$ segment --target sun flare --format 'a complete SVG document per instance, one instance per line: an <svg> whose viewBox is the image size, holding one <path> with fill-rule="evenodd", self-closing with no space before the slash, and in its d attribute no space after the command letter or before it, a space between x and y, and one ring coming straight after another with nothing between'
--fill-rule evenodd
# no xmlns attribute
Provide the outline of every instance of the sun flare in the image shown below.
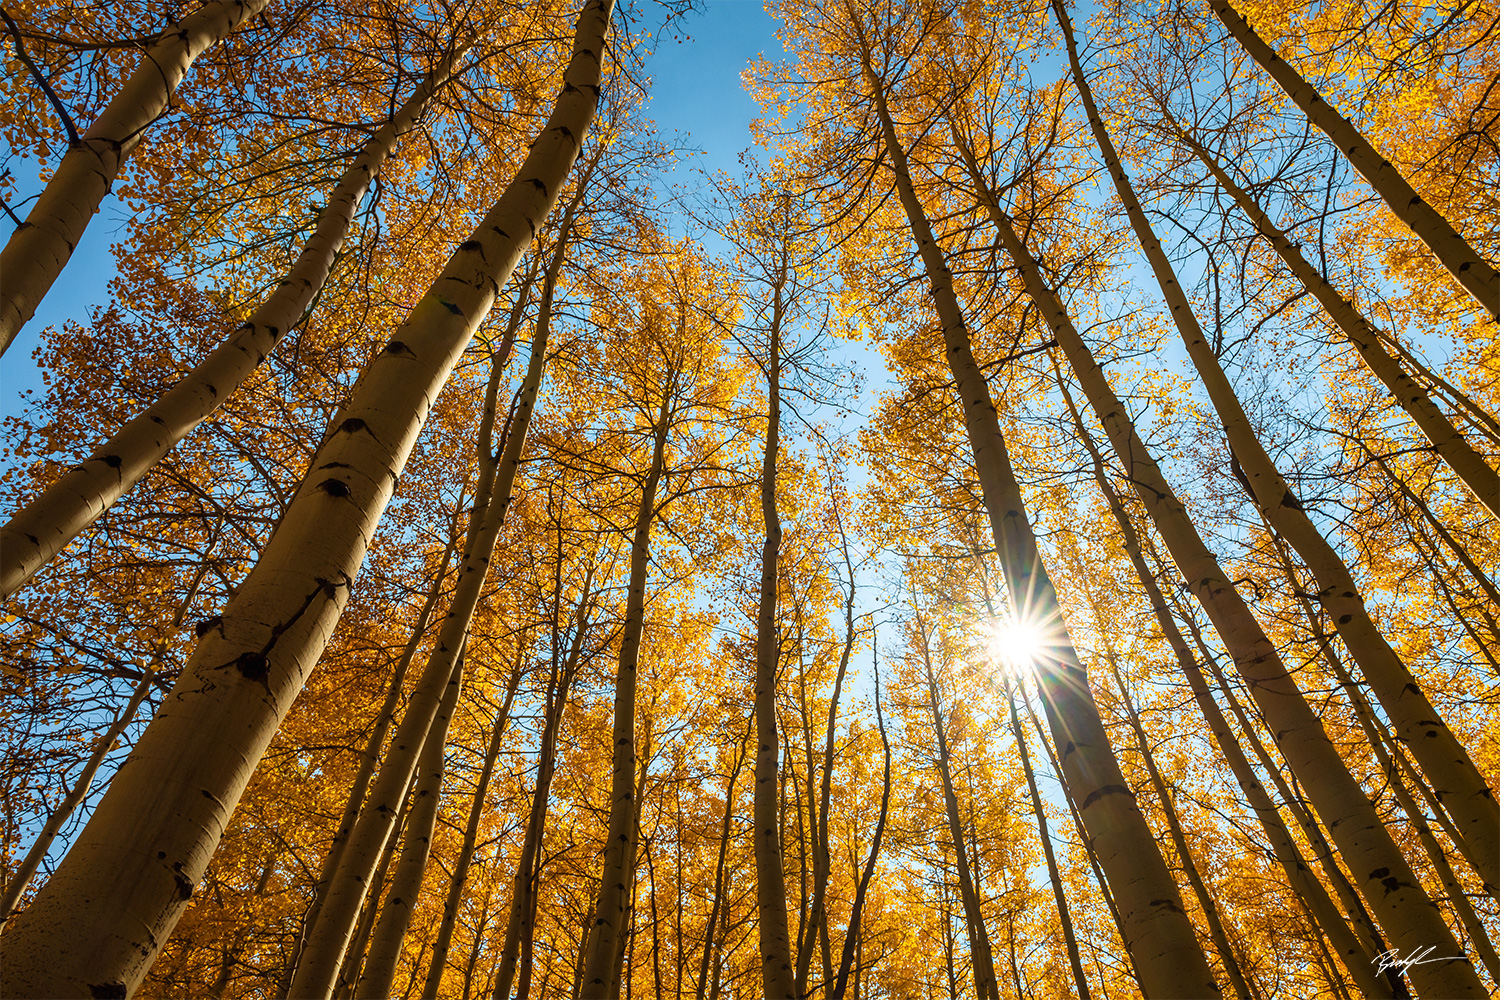
<svg viewBox="0 0 1500 1000"><path fill-rule="evenodd" d="M993 660L1005 670L1016 675L1022 675L1032 672L1044 647L1044 637L1042 631L1027 621L1013 621L994 622L989 631L988 650Z"/></svg>

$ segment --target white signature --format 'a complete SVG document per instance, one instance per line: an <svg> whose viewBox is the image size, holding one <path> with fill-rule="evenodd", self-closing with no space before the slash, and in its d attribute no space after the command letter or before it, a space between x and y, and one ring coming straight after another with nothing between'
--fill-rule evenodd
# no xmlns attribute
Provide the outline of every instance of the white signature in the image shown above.
<svg viewBox="0 0 1500 1000"><path fill-rule="evenodd" d="M1463 960L1465 956L1431 956L1436 946L1427 946L1416 950L1411 957L1403 958L1399 956L1399 949L1392 948L1375 956L1374 961L1377 973L1383 973L1396 967L1404 971L1414 965L1446 961Z"/></svg>

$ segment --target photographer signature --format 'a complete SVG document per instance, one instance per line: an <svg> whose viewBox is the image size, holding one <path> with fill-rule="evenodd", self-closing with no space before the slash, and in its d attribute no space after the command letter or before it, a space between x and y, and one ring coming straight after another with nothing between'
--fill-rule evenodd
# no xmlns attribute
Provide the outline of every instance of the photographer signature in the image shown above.
<svg viewBox="0 0 1500 1000"><path fill-rule="evenodd" d="M1428 946L1417 949L1409 958L1402 958L1399 954L1399 949L1393 948L1375 955L1374 962L1378 974L1393 969L1406 970L1415 965L1446 961L1462 960L1465 956L1431 956L1436 946Z"/></svg>

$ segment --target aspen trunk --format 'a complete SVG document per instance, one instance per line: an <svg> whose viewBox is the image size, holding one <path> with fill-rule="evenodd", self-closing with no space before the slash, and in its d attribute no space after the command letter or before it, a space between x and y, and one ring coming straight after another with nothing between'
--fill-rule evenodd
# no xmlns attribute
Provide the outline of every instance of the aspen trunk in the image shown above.
<svg viewBox="0 0 1500 1000"><path fill-rule="evenodd" d="M1409 367L1451 405L1476 432L1496 445L1500 445L1500 420L1477 404L1470 395L1426 366L1418 356L1408 349L1393 335L1378 330L1384 345L1405 365Z"/></svg>
<svg viewBox="0 0 1500 1000"><path fill-rule="evenodd" d="M339 955L343 953L376 852L376 844L383 841L392 819L388 805L397 789L408 783L472 622L513 493L532 414L545 369L553 292L563 259L571 217L581 197L581 186L569 208L545 281L528 366L511 417L502 455L497 458L490 449L496 414L493 379L479 438L480 463L484 470L470 522L463 559L450 604L435 647L407 705L407 709L370 794L370 801L356 824L333 877L320 920L309 932L308 947L290 989L295 998L326 996Z"/></svg>
<svg viewBox="0 0 1500 1000"><path fill-rule="evenodd" d="M782 531L777 506L777 451L779 447L782 293L780 284L774 290L767 374L769 407L760 486L762 514L765 526L755 647L754 709L756 724L757 752L752 810L755 828L754 853L757 877L757 921L763 989L766 1000L797 998L790 943L778 805L780 748L776 710L776 686L780 648L777 624L778 557Z"/></svg>
<svg viewBox="0 0 1500 1000"><path fill-rule="evenodd" d="M1233 179L1216 158L1170 117L1166 120L1173 134L1204 164L1218 185L1225 190L1298 280L1313 294L1338 329L1345 335L1371 373L1386 387L1395 402L1404 409L1438 454L1493 517L1500 518L1500 477L1396 359L1386 349L1376 328L1350 301L1342 296L1304 256L1289 236L1274 223L1248 192Z"/></svg>
<svg viewBox="0 0 1500 1000"><path fill-rule="evenodd" d="M1245 743L1249 745L1264 772L1270 777L1278 795L1323 869L1348 917L1347 922L1367 954L1373 957L1387 950L1387 943L1354 886L1341 867L1337 856L1314 817L1305 809L1303 796L1290 785L1263 745L1254 723L1234 692L1191 617L1181 613L1178 618L1187 626L1202 659L1212 672L1214 679L1239 725ZM1383 988L1402 1000L1411 997L1398 969L1384 973L1389 985Z"/></svg>
<svg viewBox="0 0 1500 1000"><path fill-rule="evenodd" d="M251 774L327 641L362 563L366 548L436 394L563 187L597 105L603 50L613 0L590 0L581 15L563 92L514 181L364 373L257 564L199 642L172 693L120 770L66 859L0 946L9 992L18 997L132 993L174 926L215 848Z"/></svg>
<svg viewBox="0 0 1500 1000"><path fill-rule="evenodd" d="M1128 414L1055 293L1047 285L1038 264L987 187L971 156L966 153L981 199L1009 256L1018 268L1027 291L1061 347L1182 574L1210 617L1276 735L1283 753L1307 789L1381 923L1403 955L1428 947L1453 960L1411 966L1410 974L1419 991L1449 997L1483 995L1474 967L1460 953L1456 940L1380 820L1376 810L1348 770L1272 644L1218 564L1135 429Z"/></svg>
<svg viewBox="0 0 1500 1000"><path fill-rule="evenodd" d="M1326 658L1348 695L1378 764L1423 847L1459 921L1480 959L1494 981L1500 982L1500 958L1479 917L1469 900L1443 849L1429 825L1424 814L1407 786L1408 776L1415 787L1422 788L1420 776L1406 774L1393 755L1400 751L1383 730L1369 705L1331 647L1326 644L1326 636L1319 634L1319 643L1324 646Z"/></svg>
<svg viewBox="0 0 1500 1000"><path fill-rule="evenodd" d="M1063 620L1057 596L1040 557L986 381L975 358L948 267L912 183L902 147L866 50L864 72L875 106L897 187L929 278L987 512L1015 615L1045 632L1046 661L1036 669L1055 743L1062 749L1062 779L1073 790L1116 897L1127 932L1125 945L1134 955L1148 995L1203 998L1219 993L1163 858L1115 759L1082 667Z"/></svg>
<svg viewBox="0 0 1500 1000"><path fill-rule="evenodd" d="M637 756L636 781L632 796L624 869L629 872L630 882L626 896L626 909L621 925L627 932L619 935L611 976L604 994L605 1000L617 1000L625 986L625 1000L630 1000L630 991L635 963L634 954L637 926L638 885L635 875L637 869L640 839L640 825L649 764L652 759L653 718L648 712L644 717L644 732L640 740L641 749ZM632 975L626 975L624 971L627 959Z"/></svg>
<svg viewBox="0 0 1500 1000"><path fill-rule="evenodd" d="M425 738L416 770L416 781L401 851L386 899L381 906L364 967L354 991L355 1000L382 1000L390 995L390 988L413 908L419 895L437 821L445 770L445 753L449 728L465 681L464 655L459 654L436 714ZM519 664L514 678L519 679Z"/></svg>
<svg viewBox="0 0 1500 1000"><path fill-rule="evenodd" d="M822 961L824 989L833 980L833 972L826 906L827 883L831 872L831 857L828 824L830 810L832 775L835 757L836 723L843 685L856 639L854 611L856 592L853 564L840 514L835 506L834 515L840 536L840 546L845 567L849 575L849 587L844 603L845 634L828 708L821 774L812 840L813 870L813 891L809 907L807 937L799 948L796 988L799 996L806 994L815 935Z"/></svg>
<svg viewBox="0 0 1500 1000"><path fill-rule="evenodd" d="M1313 875L1214 699L1183 635L1176 625L1155 576L1146 563L1139 536L1121 500L1106 476L1102 459L1059 374L1058 383L1079 437L1090 455L1094 477L1122 534L1122 543L1151 606L1156 619L1189 685L1214 739L1256 817L1288 879L1288 885L1296 892L1334 947L1364 996L1374 998L1395 996L1389 984L1375 976L1373 956L1355 936L1318 879Z"/></svg>
<svg viewBox="0 0 1500 1000"><path fill-rule="evenodd" d="M1398 218L1430 248L1438 260L1495 320L1500 322L1500 274L1434 209L1426 203L1399 172L1348 119L1322 99L1317 90L1275 52L1226 0L1209 0L1210 7L1244 50L1263 67L1316 127L1325 133Z"/></svg>
<svg viewBox="0 0 1500 1000"><path fill-rule="evenodd" d="M715 946L715 935L726 892L726 864L734 811L734 789L745 759L743 741L738 748L739 752L726 782L724 814L722 820L716 865L714 887L711 905L705 928L703 948L695 993L695 1000L705 1000L705 990L708 986L712 963L717 950Z"/></svg>
<svg viewBox="0 0 1500 1000"><path fill-rule="evenodd" d="M351 997L363 964L370 936L379 912L379 907L399 844L409 817L409 806L415 783L414 781L397 806L399 816L386 841L381 847L380 857L370 881L370 889L353 935L340 961L337 979L332 994L338 1000L347 1000Z"/></svg>
<svg viewBox="0 0 1500 1000"><path fill-rule="evenodd" d="M1112 653L1106 651L1105 655L1121 694L1127 717L1150 781L1160 803L1170 836L1179 856L1185 875L1197 898L1216 949L1236 995L1241 1000L1250 1000L1251 991L1228 939L1221 917L1189 847L1166 782L1159 770L1140 719Z"/></svg>
<svg viewBox="0 0 1500 1000"><path fill-rule="evenodd" d="M1076 803L1066 785L1060 782L1076 835L1087 857L1097 885L1109 911L1121 944L1126 940L1123 921L1106 878L1099 864L1097 854L1084 826ZM1061 768L1054 751L1046 737L1040 720L1023 690L1023 703L1037 736L1047 755L1048 761L1054 775L1061 775ZM1124 952L1127 962L1127 968L1137 988L1144 994L1141 984L1141 976L1128 949Z"/></svg>
<svg viewBox="0 0 1500 1000"><path fill-rule="evenodd" d="M129 421L80 465L75 466L15 513L0 531L0 598L11 595L136 484L188 434L202 422L258 367L306 312L324 284L361 201L399 139L413 128L431 96L448 80L464 46L441 59L399 110L368 140L332 192L298 258L277 287L230 337L150 406Z"/></svg>
<svg viewBox="0 0 1500 1000"><path fill-rule="evenodd" d="M856 952L862 946L861 919L868 888L878 859L887 819L891 788L891 774L892 754L882 711L877 647L874 664L874 692L876 720L882 743L884 765L881 804L868 858L858 881L851 905L851 914L837 978L829 995L830 1000L843 1000L852 964L855 972L855 997L859 996L858 978L859 970L855 964Z"/></svg>
<svg viewBox="0 0 1500 1000"><path fill-rule="evenodd" d="M955 855L955 864L970 943L970 955L975 981L976 994L979 1000L999 1000L998 983L994 967L992 944L982 910L981 899L970 868L965 835L951 774L946 734L936 680L932 667L925 625L919 613L916 619L919 632L926 682L928 707L931 714L937 747L936 765L942 785L946 820Z"/></svg>
<svg viewBox="0 0 1500 1000"><path fill-rule="evenodd" d="M1009 707L1011 728L1028 786L1029 796L1038 828L1039 835L1077 992L1078 1000L1089 1000L1090 996L1087 979L1083 971L1077 941L1062 885L1061 877L1052 845L1046 816L1020 722L1014 695L1008 679L1005 680L1005 690Z"/></svg>
<svg viewBox="0 0 1500 1000"><path fill-rule="evenodd" d="M593 571L591 566L584 579L572 640L560 676L556 673L550 678L542 734L537 757L537 777L513 882L510 910L500 951L501 955L493 995L496 1000L509 1000L522 941L530 932L534 920L538 857L542 850L551 786L556 764L556 745L562 718L576 674L581 665L590 605L594 596L589 592ZM424 989L424 996L438 996L441 972L435 956L434 965ZM449 901L456 910L457 899Z"/></svg>
<svg viewBox="0 0 1500 1000"><path fill-rule="evenodd" d="M0 928L4 927L67 820L84 800L98 771L116 742L133 720L149 692L156 675L153 668L146 666L128 702L96 743L92 753L73 785L45 822L39 836L15 870L0 899Z"/></svg>
<svg viewBox="0 0 1500 1000"><path fill-rule="evenodd" d="M22 327L30 319L72 255L90 221L109 192L123 164L153 122L167 111L176 89L197 57L268 6L270 0L211 0L163 32L142 55L136 67L104 109L63 158L23 224L15 230L0 256L0 272L6 276L0 291L0 356L7 350Z"/></svg>
<svg viewBox="0 0 1500 1000"><path fill-rule="evenodd" d="M1202 329L1171 264L1156 237L1100 117L1077 55L1070 21L1061 0L1051 0L1067 44L1074 79L1108 172L1190 357L1217 412L1249 494L1273 529L1292 543L1318 581L1317 597L1371 684L1401 738L1411 746L1438 795L1459 822L1462 848L1488 883L1500 886L1500 806L1470 757L1441 718L1404 663L1376 628L1347 564L1316 527L1262 445Z"/></svg>
<svg viewBox="0 0 1500 1000"><path fill-rule="evenodd" d="M634 528L625 619L622 627L618 667L615 684L610 815L598 898L581 977L582 996L592 1000L603 997L612 999L611 987L618 983L634 879L635 703L649 557L650 529L656 514L656 492L664 472L666 447L670 426L671 391L665 392L655 419L652 459L643 488Z"/></svg>
<svg viewBox="0 0 1500 1000"><path fill-rule="evenodd" d="M1400 755L1399 744L1378 718L1336 651L1315 610L1300 588L1295 567L1281 542L1272 535L1271 541L1286 579L1296 597L1324 660L1345 691L1375 758L1422 845L1460 917L1460 921L1475 943L1486 966L1494 952L1462 890L1454 892L1458 884L1451 867L1405 783L1407 763ZM1456 845L1460 841L1451 822L1445 822L1438 795L1417 774L1411 774L1412 782L1435 807L1433 815ZM1486 885L1485 890L1492 896L1498 896L1494 886ZM1397 758L1404 767L1397 767Z"/></svg>
<svg viewBox="0 0 1500 1000"><path fill-rule="evenodd" d="M441 595L443 582L459 539L458 523L462 505L461 501L455 507L449 526L448 541L408 642L391 675L383 703L375 718L341 816L314 889L314 896L302 920L294 951L278 983L275 996L286 997L304 949L308 930L317 924L322 905L350 834L363 806L385 739L403 692L404 678L422 643L433 611Z"/></svg>
<svg viewBox="0 0 1500 1000"><path fill-rule="evenodd" d="M522 673L522 653L518 653L517 661L501 708L491 728L491 735L471 800L463 840L445 900L442 920L433 947L433 954L422 992L422 997L437 997L466 881L477 843L479 825L484 813L486 799L495 767L508 725L509 715Z"/></svg>

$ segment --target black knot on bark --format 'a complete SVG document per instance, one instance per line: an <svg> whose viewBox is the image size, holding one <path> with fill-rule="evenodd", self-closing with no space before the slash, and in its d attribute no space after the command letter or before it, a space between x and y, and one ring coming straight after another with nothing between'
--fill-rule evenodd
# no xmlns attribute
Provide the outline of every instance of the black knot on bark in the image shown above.
<svg viewBox="0 0 1500 1000"><path fill-rule="evenodd" d="M1102 786L1089 794L1080 805L1080 810L1087 807L1095 801L1107 795L1118 794L1123 794L1133 799L1134 796L1130 789L1122 785L1111 784Z"/></svg>
<svg viewBox="0 0 1500 1000"><path fill-rule="evenodd" d="M329 479L319 484L318 488L332 496L341 498L350 496L350 490L347 484L337 479Z"/></svg>
<svg viewBox="0 0 1500 1000"><path fill-rule="evenodd" d="M95 1000L124 1000L128 994L125 984L121 982L111 982L102 984L90 984L88 988L91 996Z"/></svg>
<svg viewBox="0 0 1500 1000"><path fill-rule="evenodd" d="M340 423L335 432L351 433L363 430L368 430L368 425L363 419L356 417L350 417Z"/></svg>
<svg viewBox="0 0 1500 1000"><path fill-rule="evenodd" d="M111 454L102 456L101 460L111 468L116 469L120 468L122 464L122 460L120 456Z"/></svg>
<svg viewBox="0 0 1500 1000"><path fill-rule="evenodd" d="M240 674L246 679L263 683L267 682L269 674L269 665L263 653L251 651L241 654L236 660L234 665Z"/></svg>
<svg viewBox="0 0 1500 1000"><path fill-rule="evenodd" d="M391 340L383 349L383 353L390 354L405 354L414 356L412 351L402 342L397 340Z"/></svg>
<svg viewBox="0 0 1500 1000"><path fill-rule="evenodd" d="M221 625L223 620L222 616L216 615L198 622L195 627L195 634L199 639L211 630Z"/></svg>
<svg viewBox="0 0 1500 1000"><path fill-rule="evenodd" d="M176 891L179 899L185 901L191 897L193 890L192 881L179 871L175 871L173 876L176 887Z"/></svg>

